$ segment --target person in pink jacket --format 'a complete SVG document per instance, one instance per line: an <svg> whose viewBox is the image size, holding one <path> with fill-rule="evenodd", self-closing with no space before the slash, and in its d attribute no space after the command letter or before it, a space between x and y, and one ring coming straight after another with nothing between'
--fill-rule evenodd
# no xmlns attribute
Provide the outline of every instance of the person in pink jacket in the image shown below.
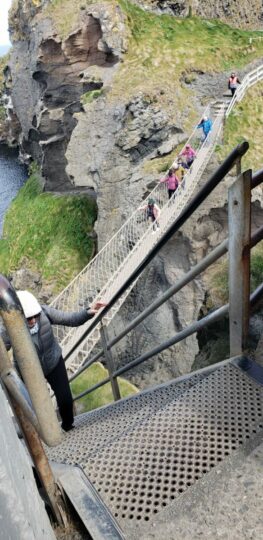
<svg viewBox="0 0 263 540"><path fill-rule="evenodd" d="M164 181L167 185L168 191L168 195L169 199L171 198L177 189L179 184L179 179L175 173L174 169L170 169L167 176L160 180L160 183L164 183Z"/></svg>
<svg viewBox="0 0 263 540"><path fill-rule="evenodd" d="M185 163L185 167L189 169L191 166L193 162L196 157L196 153L194 149L188 144L187 144L180 154L181 157L183 157Z"/></svg>

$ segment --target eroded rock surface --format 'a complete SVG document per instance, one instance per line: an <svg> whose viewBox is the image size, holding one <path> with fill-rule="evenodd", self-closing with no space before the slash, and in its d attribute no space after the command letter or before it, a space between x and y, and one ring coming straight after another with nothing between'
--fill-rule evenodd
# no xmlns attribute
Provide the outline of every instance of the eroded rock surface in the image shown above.
<svg viewBox="0 0 263 540"><path fill-rule="evenodd" d="M231 1L227 0L212 2L208 0L192 0L191 2L184 0L177 0L176 2L173 0L135 0L140 6L154 11L172 14L178 17L185 17L191 14L210 19L216 19L218 18L236 27L262 28L262 20L263 16L262 3L260 0L241 0L243 1L235 0Z"/></svg>
<svg viewBox="0 0 263 540"><path fill-rule="evenodd" d="M30 12L32 19L26 27L25 20L27 4L20 1L17 17L21 16L20 29L16 20L16 36L8 70L8 77L12 85L11 99L21 126L21 148L24 153L32 156L41 166L46 190L66 190L72 188L72 182L66 171L66 151L72 132L76 125L75 113L83 110L81 95L104 86L104 75L106 81L112 76L121 54L124 49L125 33L121 12L115 7L102 4L81 11L81 17L77 28L65 38L61 38L55 28L51 19L34 15ZM100 69L102 75L99 81L88 77L87 71L90 66L95 66Z"/></svg>

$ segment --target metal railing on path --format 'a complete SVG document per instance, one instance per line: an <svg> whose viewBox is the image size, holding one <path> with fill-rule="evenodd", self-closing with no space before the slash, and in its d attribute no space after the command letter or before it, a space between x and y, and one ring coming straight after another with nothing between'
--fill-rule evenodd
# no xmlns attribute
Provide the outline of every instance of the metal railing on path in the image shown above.
<svg viewBox="0 0 263 540"><path fill-rule="evenodd" d="M243 80L241 84L237 89L226 111L225 116L228 117L232 110L234 106L242 100L245 95L247 90L255 84L263 79L263 65L261 65L246 75Z"/></svg>
<svg viewBox="0 0 263 540"><path fill-rule="evenodd" d="M263 298L263 282L250 296L250 252L263 238L263 226L259 227L251 236L251 190L263 183L263 170L258 171L252 178L250 169L239 175L235 182L228 190L228 215L229 237L216 247L145 309L112 339L108 338L105 327L101 327L102 347L76 374L71 377L71 381L85 371L96 361L103 357L109 374L105 379L74 397L77 400L110 382L112 386L112 392L115 400L121 398L117 378L141 364L157 356L162 352L213 323L229 315L230 355L235 356L243 353L247 345L250 310ZM195 321L152 349L145 352L119 369L114 368L111 350L115 345L158 309L164 303L219 259L227 253L229 257L229 303L212 311L200 320ZM236 162L237 158L240 160L249 147L245 141L231 153L221 166L212 176L183 212L179 219L170 228L142 264L142 270L168 240L187 220L214 189Z"/></svg>
<svg viewBox="0 0 263 540"><path fill-rule="evenodd" d="M77 310L91 302L101 300L109 303L116 293L122 286L144 258L167 230L170 224L176 220L192 197L207 164L213 152L222 130L226 104L223 102L218 104L213 121L213 128L208 137L197 149L197 156L191 168L185 175L183 181L175 193L172 199L168 199L167 189L164 183L159 183L118 231L94 258L54 301L52 305L58 309L66 311ZM73 374L77 371L86 359L100 338L99 326L95 324L97 317L78 328L60 327L56 329L57 336L63 349L63 353L67 360L67 367ZM159 228L153 233L152 225L148 225L146 211L140 208L146 206L149 197L154 198L160 209ZM104 317L103 322L107 326L121 306L137 281L135 279ZM196 127L186 144L196 147L196 140L201 140ZM210 104L204 111L204 115L211 116ZM248 81L245 77L244 82L246 90L248 86ZM251 84L254 84L254 73L252 71ZM234 96L231 102L237 101Z"/></svg>

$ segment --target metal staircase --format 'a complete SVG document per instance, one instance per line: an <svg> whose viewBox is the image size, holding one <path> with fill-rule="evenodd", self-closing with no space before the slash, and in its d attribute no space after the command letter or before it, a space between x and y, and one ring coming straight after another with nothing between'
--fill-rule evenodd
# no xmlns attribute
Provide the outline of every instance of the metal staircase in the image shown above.
<svg viewBox="0 0 263 540"><path fill-rule="evenodd" d="M230 109L229 100L211 103L203 113L213 118L213 128L206 141L201 144L197 151L197 156L190 171L185 175L183 182L177 190L173 198L169 202L166 188L164 184L158 184L141 205L147 204L148 197L153 197L160 208L159 230L153 235L152 226L147 223L146 212L136 209L131 216L104 247L69 285L60 294L52 303L53 307L66 311L77 310L91 302L101 300L109 302L114 295L137 266L143 258L152 248L174 220L178 217L195 192L207 164L213 152L222 130L224 117ZM60 327L56 329L57 336L63 349L63 354L68 355L67 368L72 374L76 373L100 338L99 328L95 326L79 346L75 347L74 353L70 354L72 347L81 341L83 335L87 331L93 320L78 328ZM104 325L108 325L129 294L136 281L132 285L104 317ZM263 66L250 73L244 80L245 90L257 81L263 79ZM196 148L196 140L200 141L200 130L195 129L187 142ZM244 89L242 83L231 102L235 103L244 96Z"/></svg>
<svg viewBox="0 0 263 540"><path fill-rule="evenodd" d="M117 522L117 527L121 529L126 539L140 538L143 531L146 538L159 538L159 532L155 537L153 523L156 528L165 519L164 512L169 510L172 517L183 496L191 491L215 468L222 468L222 463L257 437L262 440L263 430L263 369L244 357L239 357L144 392L139 395L77 417L75 430L67 435L59 447L47 450L49 458L57 463L80 466ZM70 498L70 485L66 486Z"/></svg>

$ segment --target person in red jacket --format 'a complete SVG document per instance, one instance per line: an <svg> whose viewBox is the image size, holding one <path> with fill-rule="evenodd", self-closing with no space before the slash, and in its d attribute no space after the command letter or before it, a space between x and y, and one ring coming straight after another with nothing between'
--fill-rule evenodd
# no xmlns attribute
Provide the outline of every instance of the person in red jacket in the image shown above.
<svg viewBox="0 0 263 540"><path fill-rule="evenodd" d="M237 85L241 83L235 72L233 72L230 77L228 81L228 87L230 90L233 97L235 93L237 88Z"/></svg>

